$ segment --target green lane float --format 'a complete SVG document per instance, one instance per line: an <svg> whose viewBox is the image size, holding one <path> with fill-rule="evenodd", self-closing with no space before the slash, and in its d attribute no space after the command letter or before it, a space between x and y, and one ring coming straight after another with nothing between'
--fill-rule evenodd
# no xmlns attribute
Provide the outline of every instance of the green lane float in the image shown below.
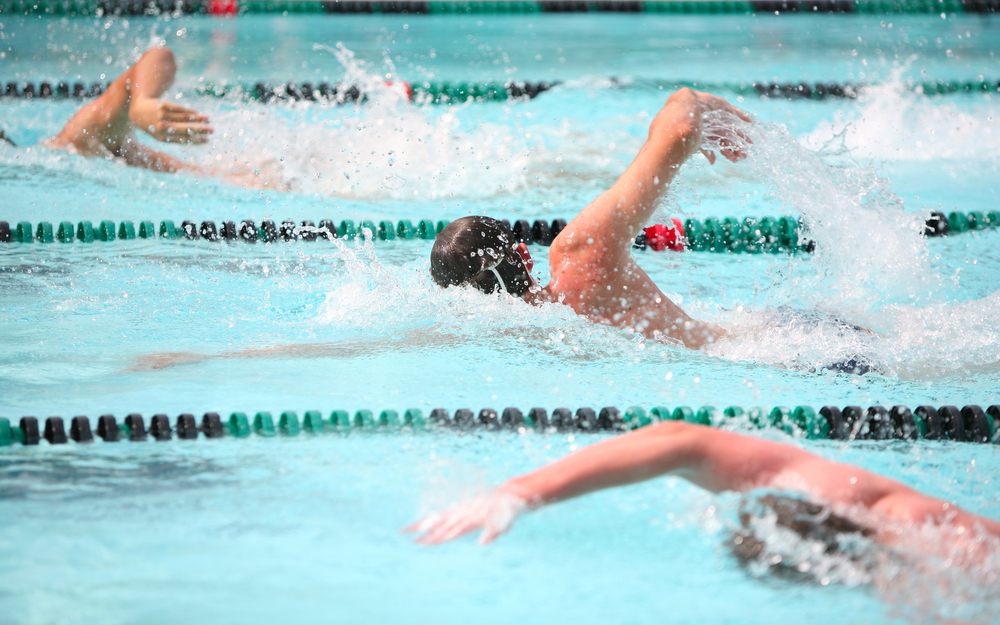
<svg viewBox="0 0 1000 625"><path fill-rule="evenodd" d="M671 91L684 87L715 92L727 92L746 97L756 97L762 100L799 100L856 99L878 84L817 82L775 83L754 81L724 82L717 83L698 81L643 79L625 80L610 78L607 82L611 88L656 91ZM257 83L209 83L194 90L198 95L239 101L276 104L300 101L336 105L368 101L368 94L356 85L323 82L317 83L289 81L281 84ZM408 99L417 105L441 105L464 104L468 102L505 102L532 99L558 85L560 81L526 82L509 80L504 82L398 82ZM959 94L994 94L1000 92L1000 81L981 78L971 80L907 82L904 87L911 93L931 97ZM0 97L35 100L97 97L105 88L94 82L90 89L85 89L83 83L77 83L72 91L44 89L49 83L41 83L37 91L33 82L6 82Z"/></svg>
<svg viewBox="0 0 1000 625"><path fill-rule="evenodd" d="M0 221L0 243L45 244L53 243L130 241L138 239L179 239L234 243L313 241L350 240L366 237L373 241L393 241L432 240L448 225L449 221L424 219L416 223L406 219L395 222L388 220L363 220L359 227L353 220L342 220L338 226L332 219L320 219L318 227L312 220L303 220L297 224L290 218L279 224L269 219L258 223L248 219L239 223L185 220L178 228L172 220L161 220L158 227L151 221L135 222L103 220L95 227L91 221L60 222L56 228L50 222L40 222L33 231L31 222L21 221L11 227L9 222ZM732 253L781 253L810 252L814 250L814 242L801 236L803 229L800 220L793 216L742 219L709 217L704 220L672 218L672 224L658 224L648 227L636 238L634 246L639 249ZM947 215L936 211L926 220L924 235L934 237L965 232L990 230L1000 227L1000 211L953 212ZM564 219L521 221L500 220L513 230L516 241L548 246L567 224Z"/></svg>
<svg viewBox="0 0 1000 625"><path fill-rule="evenodd" d="M65 16L113 14L136 15L181 12L191 14L377 14L438 15L523 14L597 12L691 14L765 14L776 15L804 13L815 14L916 14L993 13L999 9L995 0L732 0L443 0L421 1L397 0L239 0L233 5L205 0L189 0L179 3L172 0L154 0L138 3L127 0L0 0L0 14ZM61 83L54 87L47 83L48 91L68 89L68 85Z"/></svg>
<svg viewBox="0 0 1000 625"><path fill-rule="evenodd" d="M132 413L120 425L113 415L101 415L94 430L85 415L72 418L68 437L62 417L48 417L40 430L38 418L25 415L14 426L9 418L0 417L0 448L14 445L37 446L43 439L50 445L76 443L138 441L194 440L200 438L247 438L254 434L260 437L315 435L371 431L472 430L554 433L559 432L626 432L664 421L680 421L711 427L778 429L791 436L813 440L880 441L896 439L946 441L1000 444L1000 404L983 409L977 405L933 407L925 404L914 409L899 404L890 408L879 406L824 406L818 412L809 406L759 408L731 406L721 410L713 406L668 408L632 406L622 411L610 405L597 411L590 407L552 409L551 417L545 408L535 407L525 413L511 406L501 412L485 407L477 413L465 408L451 411L436 407L425 420L422 410L413 407L402 414L390 408L377 413L362 408L352 415L346 410L333 410L326 416L319 410L307 410L300 421L296 411L283 411L276 426L270 412L257 412L251 422L245 412L233 412L225 422L217 412L205 412L199 424L192 412L177 415L173 428L166 413L153 415L147 432L141 415Z"/></svg>

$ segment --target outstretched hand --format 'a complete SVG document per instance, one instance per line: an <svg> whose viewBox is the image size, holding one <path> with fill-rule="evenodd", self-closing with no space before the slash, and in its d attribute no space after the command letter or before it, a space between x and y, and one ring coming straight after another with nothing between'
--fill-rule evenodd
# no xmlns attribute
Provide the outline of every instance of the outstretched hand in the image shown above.
<svg viewBox="0 0 1000 625"><path fill-rule="evenodd" d="M164 100L152 98L133 98L129 108L129 119L138 128L160 141L171 143L205 143L214 130L208 123L208 117L190 108Z"/></svg>
<svg viewBox="0 0 1000 625"><path fill-rule="evenodd" d="M497 490L432 514L402 530L404 532L416 532L422 534L415 539L418 544L431 545L452 540L473 531L482 530L479 539L479 544L487 544L510 528L517 516L527 508L527 503L523 498Z"/></svg>
<svg viewBox="0 0 1000 625"><path fill-rule="evenodd" d="M732 115L745 122L752 123L749 114L739 108L732 105L721 97L705 92L695 92L699 102L703 121L702 130L702 143L707 139L711 139L712 143L719 146L719 152L732 163L747 158L746 149L752 142L744 132L730 125L723 127L714 124L710 129L704 126L704 114L714 111L723 111ZM715 151L702 147L701 152L706 157L710 164L714 164L716 159Z"/></svg>

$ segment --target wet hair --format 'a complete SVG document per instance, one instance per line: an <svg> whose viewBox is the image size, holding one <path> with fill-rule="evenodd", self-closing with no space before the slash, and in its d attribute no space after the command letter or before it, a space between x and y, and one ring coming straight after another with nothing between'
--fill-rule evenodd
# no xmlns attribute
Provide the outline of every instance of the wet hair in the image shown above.
<svg viewBox="0 0 1000 625"><path fill-rule="evenodd" d="M803 540L815 542L823 547L822 552L828 556L842 556L863 569L869 566L865 555L857 553L855 544L858 538L867 538L876 533L872 529L836 514L827 506L787 496L769 494L744 500L739 509L740 528L731 535L728 545L740 564L746 568L756 562L767 561L771 571L781 577L804 581L810 578L798 569L795 563L782 558L775 558L766 541L757 535L754 530L755 521L772 515L775 525L791 530Z"/></svg>
<svg viewBox="0 0 1000 625"><path fill-rule="evenodd" d="M436 284L443 287L469 285L487 294L502 290L518 297L527 292L531 282L529 273L517 249L517 242L510 228L498 220L483 216L469 216L453 221L437 235L431 254L430 263L431 274Z"/></svg>

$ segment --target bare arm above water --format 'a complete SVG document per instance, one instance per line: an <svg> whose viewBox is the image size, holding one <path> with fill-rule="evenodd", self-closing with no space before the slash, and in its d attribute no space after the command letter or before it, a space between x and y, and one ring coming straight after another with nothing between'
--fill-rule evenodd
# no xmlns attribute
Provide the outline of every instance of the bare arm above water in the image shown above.
<svg viewBox="0 0 1000 625"><path fill-rule="evenodd" d="M713 164L715 153L701 149L704 113L719 110L725 111L746 122L750 121L748 114L717 96L684 88L671 95L651 123L646 141L633 161L614 185L589 204L560 234L551 247L561 255L590 249L590 255L608 265L617 268L621 257L628 256L635 238L652 217L658 202L685 161L700 149ZM747 156L740 147L747 141L735 131L724 133L720 140L727 148L721 152L728 160L735 162Z"/></svg>
<svg viewBox="0 0 1000 625"><path fill-rule="evenodd" d="M552 298L571 306L576 312L598 322L625 328L655 339L666 337L698 350L725 333L715 325L693 319L669 299L632 258L631 249L634 238L653 215L659 201L683 163L701 148L705 113L722 110L732 116L734 125L718 130L723 157L735 162L745 157L742 147L748 143L735 124L750 121L749 116L720 97L683 88L672 95L651 123L647 140L636 157L616 183L587 206L559 235L550 247L549 256L552 281L547 288ZM714 153L702 150L711 163L716 159Z"/></svg>
<svg viewBox="0 0 1000 625"><path fill-rule="evenodd" d="M101 96L83 106L69 121L58 135L46 141L45 145L53 149L63 149L88 157L117 157L128 165L166 173L185 172L206 176L219 176L230 184L252 188L288 190L278 174L262 175L257 171L243 167L199 166L145 146L135 138L136 128L162 143L205 144L214 131L207 115L160 97L173 82L176 72L176 62L170 48L153 48L144 53L140 59L113 82Z"/></svg>
<svg viewBox="0 0 1000 625"><path fill-rule="evenodd" d="M46 142L50 148L67 149L84 156L121 157L127 164L165 172L187 171L200 172L197 167L165 154L159 153L143 146L134 139L134 128L139 129L161 142L204 144L213 130L208 124L208 117L181 105L159 99L174 80L176 65L172 51L167 48L153 48L144 53L140 59L113 82L101 96L83 106L69 121L58 135Z"/></svg>
<svg viewBox="0 0 1000 625"><path fill-rule="evenodd" d="M532 472L508 480L489 495L434 514L405 529L422 533L417 542L434 545L481 529L480 542L487 543L508 529L519 512L604 489L640 482L667 474L674 474L712 492L731 491L743 492L764 487L800 490L831 504L843 504L868 510L889 519L910 523L947 523L1000 536L1000 523L965 512L938 499L921 494L899 483L851 465L829 461L792 446L683 422L664 422L589 446Z"/></svg>

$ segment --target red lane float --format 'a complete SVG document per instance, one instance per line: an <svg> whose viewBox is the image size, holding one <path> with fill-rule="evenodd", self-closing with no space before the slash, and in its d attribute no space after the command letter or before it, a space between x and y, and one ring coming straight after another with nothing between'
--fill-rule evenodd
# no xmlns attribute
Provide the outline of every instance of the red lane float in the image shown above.
<svg viewBox="0 0 1000 625"><path fill-rule="evenodd" d="M668 249L675 251L684 251L685 247L685 233L682 221L675 217L671 219L673 225L657 224L643 229L646 236L646 244L655 251L661 251Z"/></svg>
<svg viewBox="0 0 1000 625"><path fill-rule="evenodd" d="M238 12L238 5L236 0L210 0L207 7L207 13L211 15L236 15Z"/></svg>

